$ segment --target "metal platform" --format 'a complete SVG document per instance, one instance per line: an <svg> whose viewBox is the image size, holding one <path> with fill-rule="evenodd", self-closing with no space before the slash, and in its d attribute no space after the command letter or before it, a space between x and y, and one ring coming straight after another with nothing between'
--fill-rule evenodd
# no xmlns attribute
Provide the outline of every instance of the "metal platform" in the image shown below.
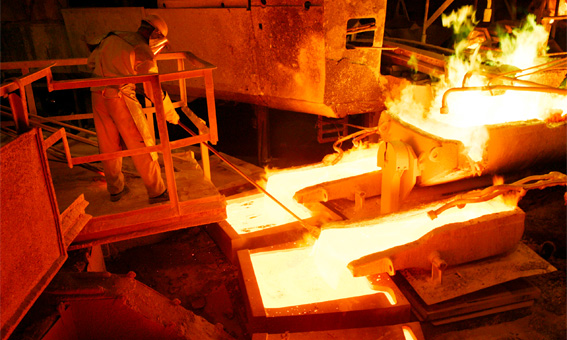
<svg viewBox="0 0 567 340"><path fill-rule="evenodd" d="M70 236L66 242L72 242L70 249L82 248L220 221L226 218L224 198L210 181L209 152L201 152L202 167L193 158L189 146L199 144L204 151L206 142L214 144L218 141L212 72L217 67L187 52L164 54L157 58L161 67L176 63L176 72L113 78L91 78L67 80L54 80L52 68L86 64L86 58L17 62L2 65L3 70L20 70L22 76L4 84L0 88L2 96L9 97L10 107L2 106L2 113L14 120L3 122L3 131L12 138L31 129L37 129L39 134L46 133L42 156L49 156L49 166L45 166L42 173L48 182L53 182L56 203L61 211L74 204L78 197L83 197L88 204L87 213L93 217L73 240ZM154 128L157 122L158 133L150 130L157 144L137 149L99 154L95 131L83 128L84 124L68 124L62 122L68 121L73 123L92 120L93 113L43 117L37 115L32 84L45 78L49 92L63 90L86 89L96 86L109 86L130 83L143 85L146 94L155 92L156 98L160 96L162 82L176 82L180 90L179 101L171 104L173 108L179 108L199 132L189 137L171 141L164 115L163 101L157 101L153 107L148 101L143 109L150 128ZM128 157L152 152L159 153L163 179L166 183L170 201L166 203L150 205L147 194L137 174ZM127 178L126 183L132 191L117 202L110 202L100 162L119 157L124 160L123 169ZM208 125L187 107L186 80L200 77L205 83L206 93ZM77 135L66 130L79 131ZM30 73L31 68L39 70ZM61 128L53 128L53 123ZM185 69L190 64L190 70Z"/></svg>
<svg viewBox="0 0 567 340"><path fill-rule="evenodd" d="M76 197L82 194L89 203L85 211L94 217L72 243L71 249L103 244L195 226L222 221L226 216L224 196L219 192L211 181L205 177L199 164L193 157L192 152L182 149L172 155L179 202L178 208L170 202L155 204L149 204L148 196L142 181L129 158L124 158L123 170L130 192L117 202L110 202L103 174L92 168L88 169L81 167L68 168L66 164L55 161L49 163L59 207L64 208Z"/></svg>

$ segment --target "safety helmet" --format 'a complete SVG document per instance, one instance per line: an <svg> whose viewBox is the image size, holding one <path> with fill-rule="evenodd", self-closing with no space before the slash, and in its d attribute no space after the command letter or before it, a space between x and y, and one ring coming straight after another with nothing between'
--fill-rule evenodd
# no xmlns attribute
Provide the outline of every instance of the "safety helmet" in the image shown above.
<svg viewBox="0 0 567 340"><path fill-rule="evenodd" d="M166 22L160 16L155 14L150 14L152 15L148 15L141 20L144 21L148 23L163 34L163 36L167 36L168 30L168 28Z"/></svg>

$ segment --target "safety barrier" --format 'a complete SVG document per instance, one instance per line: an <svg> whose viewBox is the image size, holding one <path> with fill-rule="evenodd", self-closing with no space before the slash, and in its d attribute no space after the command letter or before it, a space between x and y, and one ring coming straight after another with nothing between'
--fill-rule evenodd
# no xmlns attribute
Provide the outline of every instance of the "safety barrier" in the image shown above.
<svg viewBox="0 0 567 340"><path fill-rule="evenodd" d="M52 135L44 141L46 149L61 139L63 143L68 166L72 168L76 165L154 152L162 153L170 200L179 215L180 210L171 152L174 149L196 144L201 144L202 165L205 177L210 178L210 167L208 150L204 143L216 144L218 140L212 71L217 67L187 52L158 54L158 62L172 60L177 62L177 71L168 73L105 78L88 78L68 80L54 80L52 71L54 67L86 65L88 59L82 58L13 62L0 63L1 71L19 69L23 75L17 78L7 79L0 87L0 96L8 98L15 127L19 133L30 129L30 116L50 122L58 122L64 127L58 130L53 128ZM71 120L93 119L92 113L63 116L52 116L45 118L38 116L32 87L32 83L45 78L48 91L68 90L131 83L144 85L144 92L151 93L153 98L162 98L162 82L178 81L180 100L172 103L175 108L180 108L200 132L193 136L170 142L165 117L163 100L156 100L153 107L146 106L145 110L149 125L153 129L153 113L156 113L160 144L133 150L127 150L72 158L67 140L67 136L86 143L90 140L66 133L64 126L81 131L86 130L60 122ZM191 78L203 78L208 112L208 125L187 107L187 80ZM192 69L186 70L186 62L191 64ZM30 69L39 69L31 73ZM2 114L10 114L4 110Z"/></svg>

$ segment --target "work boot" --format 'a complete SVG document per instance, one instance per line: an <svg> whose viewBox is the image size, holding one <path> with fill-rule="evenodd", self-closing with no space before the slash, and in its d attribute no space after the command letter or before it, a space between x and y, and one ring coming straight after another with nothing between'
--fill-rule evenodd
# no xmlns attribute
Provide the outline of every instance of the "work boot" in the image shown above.
<svg viewBox="0 0 567 340"><path fill-rule="evenodd" d="M150 198L149 199L149 203L152 204L169 201L169 196L167 188L163 193L158 196Z"/></svg>
<svg viewBox="0 0 567 340"><path fill-rule="evenodd" d="M122 197L130 191L129 187L125 185L124 184L123 190L120 192L116 194L111 194L110 196L110 200L111 202L115 202L119 201Z"/></svg>

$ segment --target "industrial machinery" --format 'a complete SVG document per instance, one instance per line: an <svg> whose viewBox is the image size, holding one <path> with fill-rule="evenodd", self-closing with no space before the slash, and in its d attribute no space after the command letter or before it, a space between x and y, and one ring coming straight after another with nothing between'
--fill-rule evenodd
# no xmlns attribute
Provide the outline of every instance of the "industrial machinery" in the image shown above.
<svg viewBox="0 0 567 340"><path fill-rule="evenodd" d="M517 176L537 165L566 162L567 135L566 106L567 91L552 77L543 81L523 78L528 70L564 71L567 59L548 56L540 64L488 71L471 62L456 84L448 81L453 64L383 40L387 1L239 1L209 1L161 0L156 10L136 7L63 9L65 27L75 59L4 64L2 68L22 69L22 76L4 83L1 94L9 99L10 107L1 108L13 121L3 123L3 130L16 140L2 147L2 171L13 186L2 185L2 227L2 238L16 241L2 248L2 268L2 304L2 339L7 338L68 257L66 252L202 224L241 273L241 283L252 331L260 334L297 332L368 327L409 339L421 338L420 325L410 325L410 308L414 304L394 279L397 273L415 271L437 287L444 285L448 271L471 262L502 257L511 262L507 255L534 255L518 245L524 232L524 215L516 203L527 190L567 184L567 177L559 172L530 176L508 183L493 183L493 177L513 172ZM347 157L340 145L348 136L335 143L337 153L312 166L284 170L268 178L266 187L253 183L259 190L226 200L210 183L208 149L222 158L209 144L218 142L214 98L334 118L364 113L370 115L356 140L376 134L379 143L360 143L369 167L355 161L342 163ZM147 109L148 119L156 118L161 143L154 147L105 155L71 156L67 138L94 146L90 140L50 127L65 117L38 117L30 84L44 77L49 91L71 89L130 81L141 83L156 93L161 86L181 98L175 105L188 116L200 132L189 138L169 142L161 103ZM100 207L92 191L69 203L56 194L58 189L75 193L82 190L64 180L54 183L47 162L48 151L59 142L63 149L59 159L71 168L102 159L159 151L163 156L171 202L161 206L131 210L121 205L117 214ZM174 50L189 50L211 62L204 62L191 53L167 53L161 56L160 75L142 75L125 79L103 79L53 80L52 67L74 67L82 73L86 55L85 41L112 30L132 30L145 14L160 13L171 27L169 38ZM150 296L177 322L168 326L146 303L136 304L136 294L153 295L147 287L136 285L135 275L85 274L58 277L51 291L71 307L59 310L64 319L75 311L89 311L94 295L105 308L117 301L123 317L129 318L128 306L139 306L153 331L183 338L184 320L190 319L190 328L203 321L177 306L180 302ZM382 59L402 64L418 57L416 70L444 80L441 89L389 80L380 74ZM543 115L486 121L472 127L455 124L456 117L499 116L519 110L511 105L530 93L528 111L544 106ZM193 162L181 171L174 166L173 150L200 143L202 170ZM490 281L492 286L523 276L554 271L545 261L533 260L540 267L516 270ZM28 273L18 273L20 262L13 261L32 248L43 257ZM209 126L186 107L194 97L207 97ZM470 62L491 46L474 47L477 31L464 51ZM37 230L20 232L20 217L9 213L25 207L25 224L37 223ZM430 18L426 12L421 41L426 42L425 31L452 1L448 1ZM25 188L17 186L22 162L34 167L22 175L32 179ZM204 322L204 331L212 338L228 338L224 332ZM333 207L333 202L347 199L349 214ZM484 283L458 290L462 295L480 291ZM88 184L98 194L104 190L93 180ZM511 194L517 200L508 204L500 199ZM285 219L268 207L272 202ZM67 120L93 117L77 114ZM34 235L41 235L45 242L34 242ZM285 192L276 194L273 181ZM52 133L45 141L41 129ZM193 186L176 184L190 179ZM5 281L5 273L17 273ZM41 210L30 204L29 195ZM67 280L79 288L66 287ZM17 158L23 153L32 159ZM80 283L86 277L91 285ZM71 206L61 213L60 206Z"/></svg>
<svg viewBox="0 0 567 340"><path fill-rule="evenodd" d="M262 1L236 1L226 2L212 1L163 1L158 4L158 9L147 9L134 7L97 9L87 8L65 9L62 12L74 57L86 57L88 52L83 43L110 30L134 29L144 14L156 13L163 17L171 28L168 38L173 50L186 50L206 59L219 68L215 73L215 94L218 99L250 103L271 108L335 117L383 110L380 68L380 61L387 1L322 1L278 1L273 3ZM204 87L198 82L188 82L189 96L200 96Z"/></svg>
<svg viewBox="0 0 567 340"><path fill-rule="evenodd" d="M503 174L512 170L522 170L534 165L555 162L559 164L565 160L566 141L564 137L567 132L565 123L551 124L536 120L512 124L501 124L488 127L489 138L481 162L473 162L467 154L461 141L449 140L432 135L404 122L397 117L384 112L381 117L378 128L383 139L377 155L377 161L382 171L358 178L305 188L295 193L295 199L301 203L317 201L327 201L341 198L354 197L354 188L365 188L365 197L382 196L381 210L382 214L398 211L403 199L407 197L416 185L423 187L437 185L480 176ZM349 186L349 181L357 184Z"/></svg>

